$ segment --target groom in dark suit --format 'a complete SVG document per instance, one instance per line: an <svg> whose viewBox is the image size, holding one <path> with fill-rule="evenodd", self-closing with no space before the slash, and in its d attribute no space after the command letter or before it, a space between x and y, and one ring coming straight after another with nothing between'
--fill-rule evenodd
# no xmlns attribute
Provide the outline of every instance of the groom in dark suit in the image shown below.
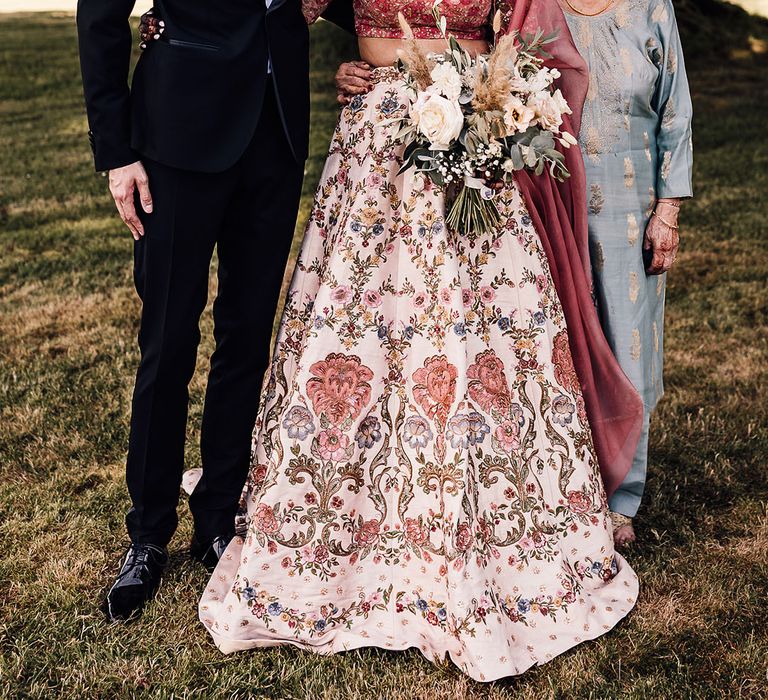
<svg viewBox="0 0 768 700"><path fill-rule="evenodd" d="M135 285L143 304L139 337L141 357L134 390L126 478L132 503L126 519L131 545L107 599L111 618L124 620L153 597L168 559L166 548L177 526L177 509L184 459L189 383L193 375L199 339L199 319L208 298L209 268L214 248L218 250L218 290L214 306L216 348L211 360L202 426L203 477L189 500L195 528L191 554L212 569L232 537L236 507L248 470L251 433L255 420L261 381L267 365L273 319L295 224L308 145L309 103L308 78L308 32L299 0L159 0L154 9L165 25L160 40L151 42L139 61L129 90L128 79L132 40L129 17L136 0L79 0L77 19L82 73L96 170L109 172L110 189L120 214L135 238Z"/></svg>

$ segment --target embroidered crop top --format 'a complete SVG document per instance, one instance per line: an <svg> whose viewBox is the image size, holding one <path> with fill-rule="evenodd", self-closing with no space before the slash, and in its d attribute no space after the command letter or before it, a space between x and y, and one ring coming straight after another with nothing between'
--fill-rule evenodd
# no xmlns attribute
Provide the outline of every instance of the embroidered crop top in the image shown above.
<svg viewBox="0 0 768 700"><path fill-rule="evenodd" d="M356 33L360 37L389 38L402 38L403 35L398 22L398 13L402 12L417 39L440 39L441 35L432 14L433 0L353 0ZM495 0L444 0L440 6L440 11L447 21L447 31L458 39L468 40L487 39ZM302 0L303 11L309 23L314 22L329 5L330 0Z"/></svg>

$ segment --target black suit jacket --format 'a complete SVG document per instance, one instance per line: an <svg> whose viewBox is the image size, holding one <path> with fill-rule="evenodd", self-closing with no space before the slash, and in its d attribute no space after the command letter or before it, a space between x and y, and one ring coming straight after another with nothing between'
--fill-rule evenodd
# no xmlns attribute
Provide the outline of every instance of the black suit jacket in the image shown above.
<svg viewBox="0 0 768 700"><path fill-rule="evenodd" d="M130 90L128 84L132 39L129 17L136 0L79 0L77 18L80 54L87 110L97 171L120 167L145 157L172 167L201 172L220 172L233 165L247 148L257 125L268 81L274 81L283 123L295 158L300 161L307 157L309 121L308 31L299 0L274 0L268 11L263 0L155 0L156 13L164 20L166 28L161 40L152 42L139 59ZM272 63L272 75L268 75L268 56Z"/></svg>

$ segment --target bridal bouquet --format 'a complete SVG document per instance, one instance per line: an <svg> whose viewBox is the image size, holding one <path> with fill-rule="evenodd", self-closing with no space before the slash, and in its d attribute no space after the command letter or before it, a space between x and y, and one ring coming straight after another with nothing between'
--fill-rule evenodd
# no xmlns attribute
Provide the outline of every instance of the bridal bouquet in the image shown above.
<svg viewBox="0 0 768 700"><path fill-rule="evenodd" d="M492 22L496 43L489 55L473 57L451 36L446 34L446 18L440 14L440 0L435 0L433 14L447 46L446 52L425 54L414 39L413 32L401 13L398 18L406 41L397 65L406 83L409 102L407 115L397 121L396 141L406 146L402 172L413 167L446 190L448 206L446 224L461 234L489 232L500 225L500 216L494 201L496 194L517 170L528 169L540 175L546 167L556 179L563 180L569 176L562 153L556 148L556 138L565 149L576 143L574 136L561 128L564 114L572 113L561 92L552 86L561 73L542 65L548 56L544 47L556 38L539 31L524 38L516 34L499 35L501 19L498 12Z"/></svg>

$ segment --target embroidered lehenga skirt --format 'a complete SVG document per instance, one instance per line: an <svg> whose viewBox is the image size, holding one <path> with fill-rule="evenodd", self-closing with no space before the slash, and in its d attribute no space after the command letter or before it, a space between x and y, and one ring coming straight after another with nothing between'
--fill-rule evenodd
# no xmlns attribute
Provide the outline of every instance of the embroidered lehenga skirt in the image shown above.
<svg viewBox="0 0 768 700"><path fill-rule="evenodd" d="M399 175L403 148L393 144L389 121L405 109L405 93L393 69L378 69L373 90L343 109L318 189L284 313L254 435L252 468L242 499L238 533L212 577L200 604L200 617L223 652L288 643L325 654L373 645L387 649L419 648L429 659L451 658L464 672L481 681L517 674L611 628L634 606L639 586L634 572L614 549L605 498L560 304L536 233L516 186L497 195L504 225L490 235L459 236L444 226L444 194L412 170Z"/></svg>

